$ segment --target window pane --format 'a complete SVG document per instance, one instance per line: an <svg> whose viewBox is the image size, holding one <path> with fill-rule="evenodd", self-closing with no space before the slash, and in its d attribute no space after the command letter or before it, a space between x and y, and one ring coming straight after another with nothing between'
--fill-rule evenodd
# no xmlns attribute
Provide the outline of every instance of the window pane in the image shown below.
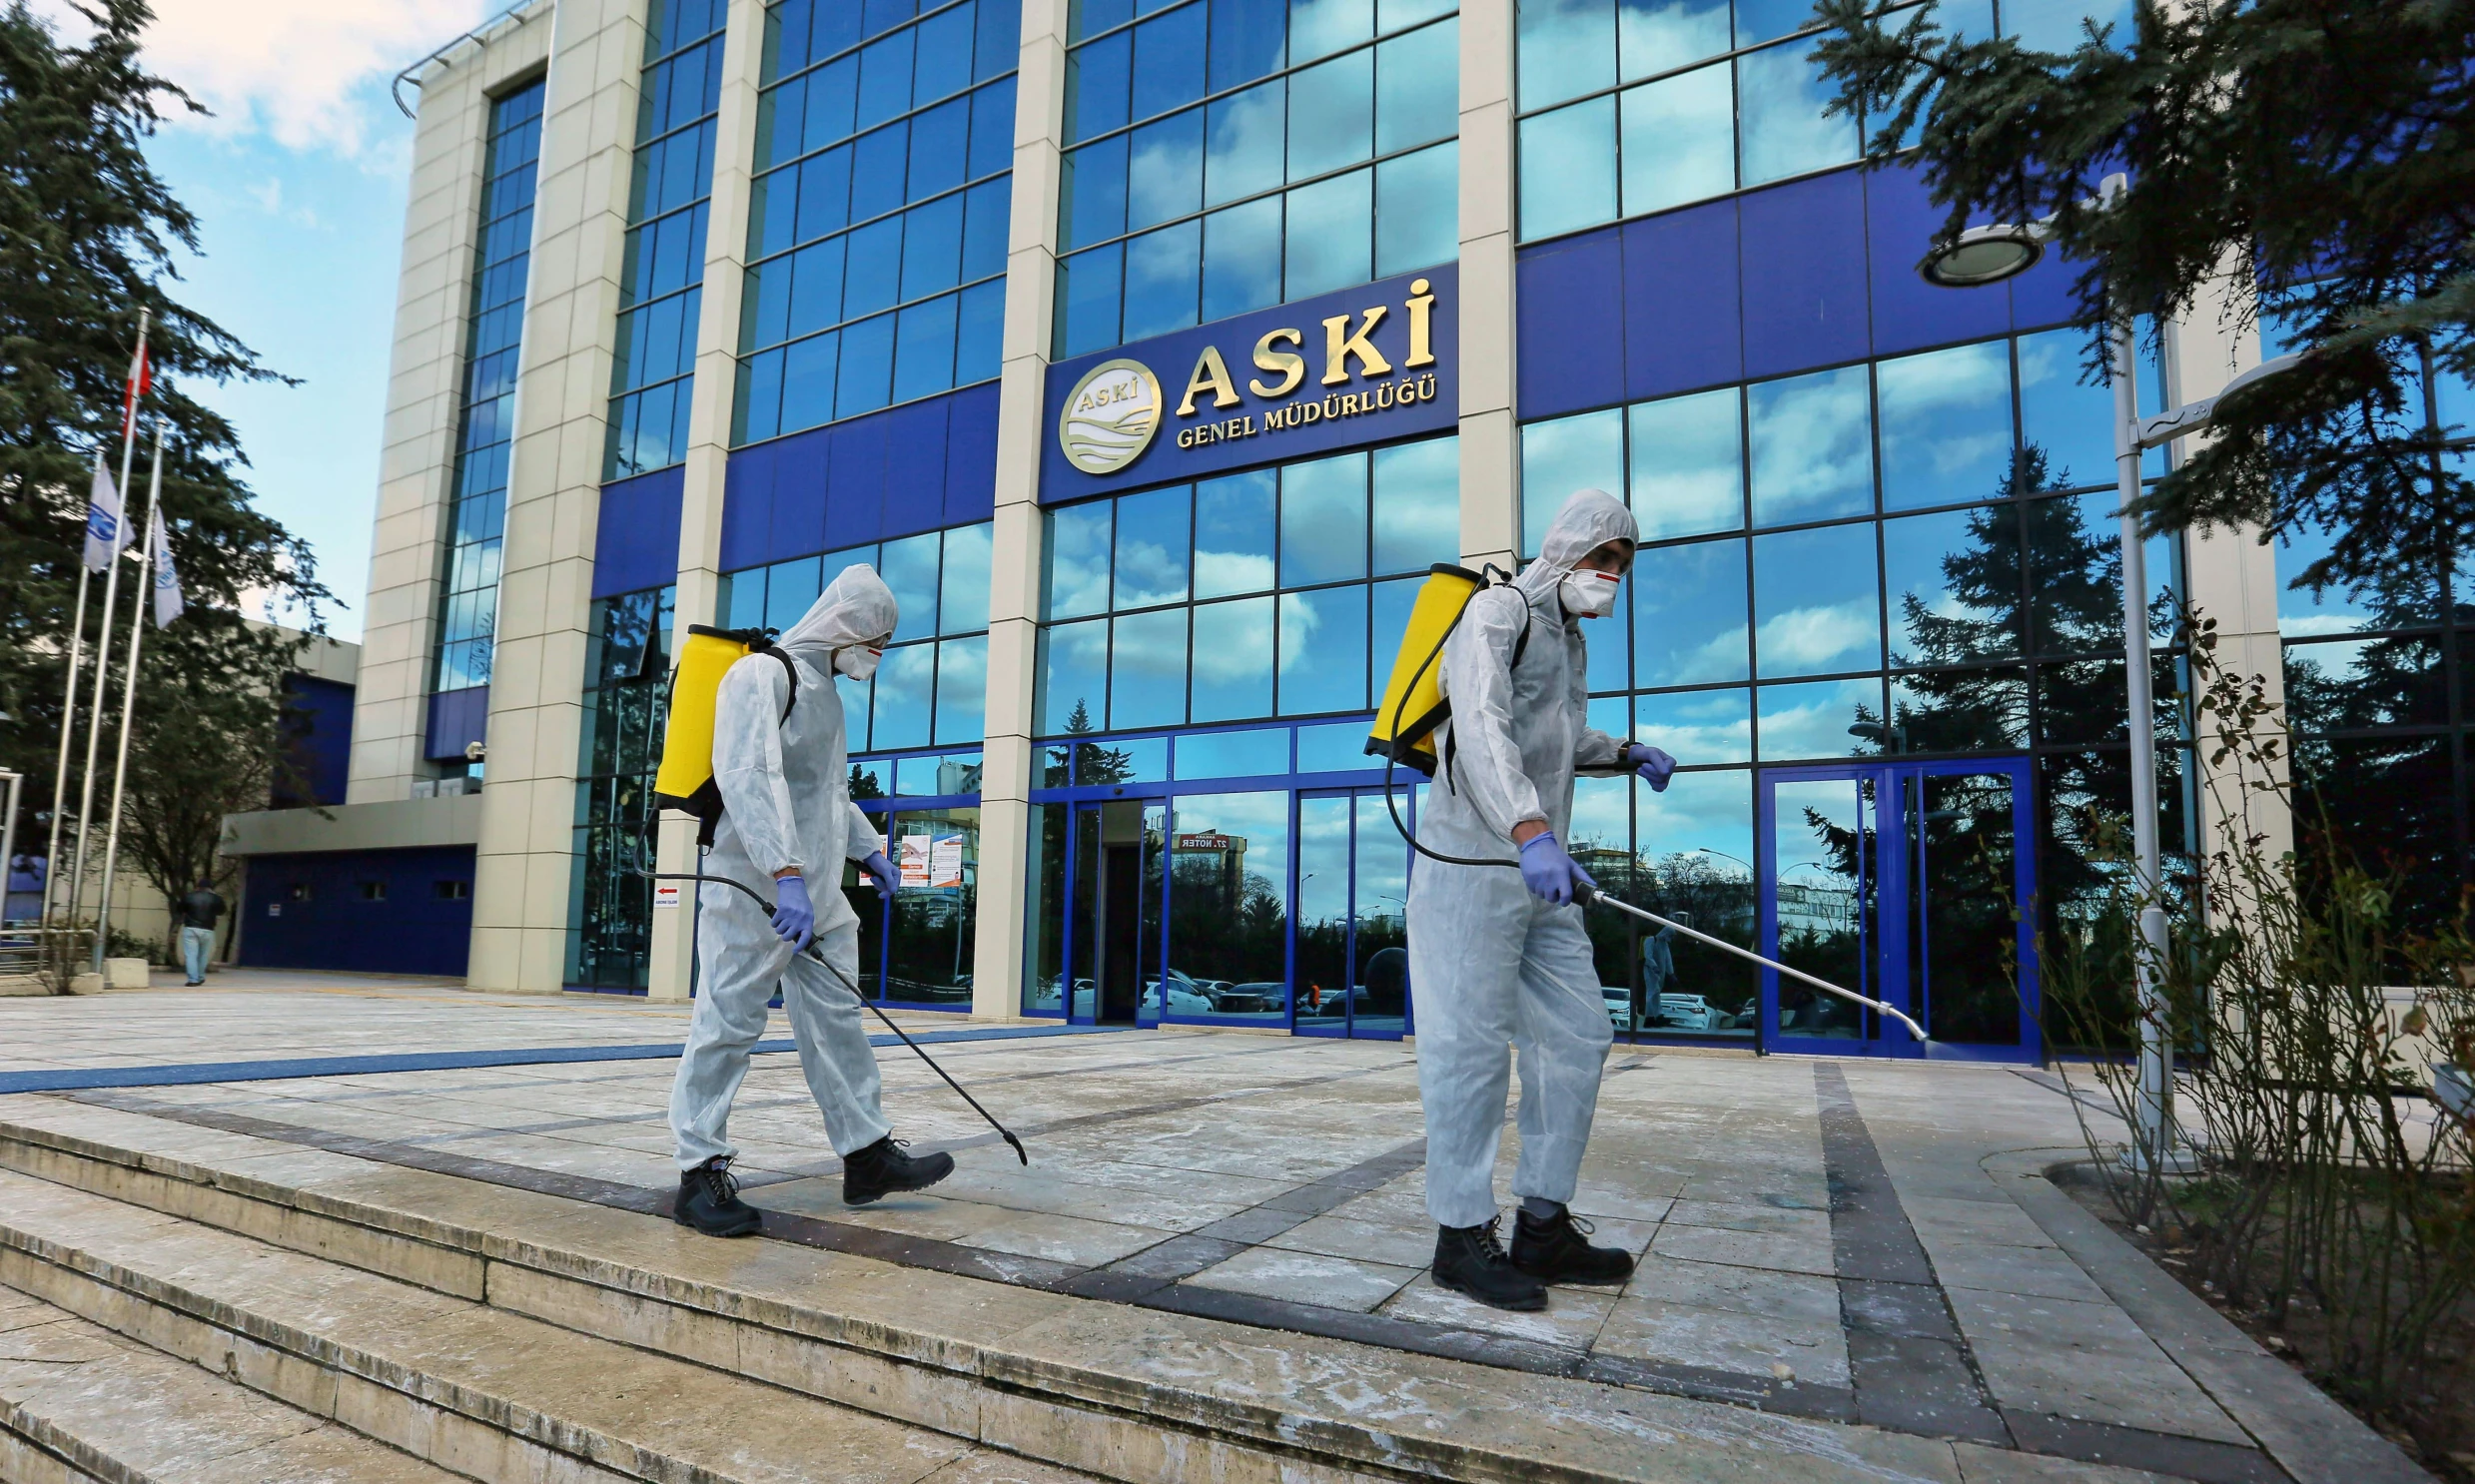
<svg viewBox="0 0 2475 1484"><path fill-rule="evenodd" d="M1615 99L1602 98L1520 122L1520 232L1524 241L1533 241L1609 221L1617 215Z"/></svg>
<svg viewBox="0 0 2475 1484"><path fill-rule="evenodd" d="M1751 430L1751 501L1756 526L1871 512L1873 505L1873 458L1867 373L1862 366L1754 385L1748 389Z"/></svg>
<svg viewBox="0 0 2475 1484"><path fill-rule="evenodd" d="M1202 319L1207 323L1281 302L1281 197L1274 196L1208 215L1204 220L1204 259L1202 271Z"/></svg>
<svg viewBox="0 0 2475 1484"><path fill-rule="evenodd" d="M1897 751L1941 752L2006 750L2028 746L2030 709L2028 678L2023 668L1937 671L1894 677L1890 683L1893 729L1890 743Z"/></svg>
<svg viewBox="0 0 2475 1484"><path fill-rule="evenodd" d="M1373 0L1289 0L1289 64L1297 66L1368 38L1372 35Z"/></svg>
<svg viewBox="0 0 2475 1484"><path fill-rule="evenodd" d="M2331 584L2318 589L2292 586L2312 565L2331 554L2331 534L2322 526L2297 524L2280 533L2274 546L2279 585L2278 608L2280 631L2289 639L2344 633L2360 629L2414 626L2437 621L2436 585L2429 570L2362 585ZM2464 588L2469 579L2461 563L2460 603L2469 601Z"/></svg>
<svg viewBox="0 0 2475 1484"><path fill-rule="evenodd" d="M958 283L961 255L964 196L954 195L906 213L903 251L902 298L908 302L952 288Z"/></svg>
<svg viewBox="0 0 2475 1484"><path fill-rule="evenodd" d="M942 586L939 629L945 634L965 633L988 628L988 603L993 525L984 522L950 529L944 533Z"/></svg>
<svg viewBox="0 0 2475 1484"><path fill-rule="evenodd" d="M1730 12L1726 0L1620 0L1618 16L1620 71L1626 81L1665 71L1731 49Z"/></svg>
<svg viewBox="0 0 2475 1484"><path fill-rule="evenodd" d="M1198 599L1264 591L1274 586L1274 549L1276 518L1275 473L1271 470L1257 470L1200 482L1196 487L1194 590Z"/></svg>
<svg viewBox="0 0 2475 1484"><path fill-rule="evenodd" d="M1077 713L1081 712L1084 730L1101 730L1105 724L1105 682L1108 651L1108 624L1105 619L1045 628L1041 634L1040 717L1038 728L1042 735L1059 735L1075 728Z"/></svg>
<svg viewBox="0 0 2475 1484"><path fill-rule="evenodd" d="M1534 555L1552 518L1573 493L1589 487L1612 491L1622 486L1624 418L1622 409L1607 410L1528 424L1521 429L1522 473L1523 557Z"/></svg>
<svg viewBox="0 0 2475 1484"><path fill-rule="evenodd" d="M1069 248L1112 238L1125 231L1128 136L1122 136L1070 152L1064 158L1061 177L1061 246Z"/></svg>
<svg viewBox="0 0 2475 1484"><path fill-rule="evenodd" d="M943 641L939 647L935 732L935 740L940 745L981 740L984 734L987 655L987 640L985 636Z"/></svg>
<svg viewBox="0 0 2475 1484"><path fill-rule="evenodd" d="M1373 134L1373 51L1362 50L1292 74L1288 80L1288 175L1291 180L1310 177L1369 157Z"/></svg>
<svg viewBox="0 0 2475 1484"><path fill-rule="evenodd" d="M1739 113L1742 124L1742 182L1746 187L1851 161L1859 154L1856 120L1847 116L1826 117L1822 109L1834 91L1821 78L1811 59L1814 40L1751 53L1738 59Z"/></svg>
<svg viewBox="0 0 2475 1484"><path fill-rule="evenodd" d="M2062 489L2115 483L2111 390L2102 384L2080 384L2080 358L2088 342L2085 333L2065 328L2018 339L2022 431L2027 446L2043 458L2044 488Z"/></svg>
<svg viewBox="0 0 2475 1484"><path fill-rule="evenodd" d="M1876 371L1882 446L1883 504L1887 510L2005 497L2011 493L2012 409L2008 344L1998 341L1880 362Z"/></svg>
<svg viewBox="0 0 2475 1484"><path fill-rule="evenodd" d="M1049 510L1043 617L1049 619L1070 618L1105 612L1109 605L1113 501L1099 501Z"/></svg>
<svg viewBox="0 0 2475 1484"><path fill-rule="evenodd" d="M1274 614L1271 596L1198 605L1193 610L1193 722L1202 723L1247 719L1271 715ZM1285 771L1285 757L1281 767L1265 771Z"/></svg>
<svg viewBox="0 0 2475 1484"><path fill-rule="evenodd" d="M1629 409L1631 453L1630 502L1644 540L1740 529L1744 523L1742 440L1737 389L1732 387L1636 405Z"/></svg>
<svg viewBox="0 0 2475 1484"><path fill-rule="evenodd" d="M1460 550L1457 435L1375 450L1372 455L1372 521L1374 570L1379 573L1417 572L1436 562L1457 562Z"/></svg>
<svg viewBox="0 0 2475 1484"><path fill-rule="evenodd" d="M1131 33L1122 33L1078 48L1069 55L1067 66L1066 116L1069 140L1086 139L1128 122Z"/></svg>
<svg viewBox="0 0 2475 1484"><path fill-rule="evenodd" d="M2026 48L2066 54L2087 43L2083 25L2091 20L2101 28L2111 26L2109 40L2117 49L2129 41L2132 22L2131 0L2007 0L2003 7L2004 34L2016 36Z"/></svg>
<svg viewBox="0 0 2475 1484"><path fill-rule="evenodd" d="M904 220L895 216L859 229L840 241L847 244L848 261L845 267L842 314L854 318L874 313L899 303Z"/></svg>
<svg viewBox="0 0 2475 1484"><path fill-rule="evenodd" d="M1214 0L1211 6L1210 87L1217 92L1277 70L1283 65L1286 25L1286 0Z"/></svg>
<svg viewBox="0 0 2475 1484"><path fill-rule="evenodd" d="M874 709L870 746L878 749L926 745L931 740L936 645L923 643L886 650L874 682Z"/></svg>
<svg viewBox="0 0 2475 1484"><path fill-rule="evenodd" d="M1180 607L1115 619L1111 677L1110 727L1117 729L1178 725L1185 721L1188 642L1187 609Z"/></svg>
<svg viewBox="0 0 2475 1484"><path fill-rule="evenodd" d="M1849 733L1849 726L1870 723L1879 726L1882 714L1881 681L1876 678L1757 687L1758 755L1764 761L1866 755L1879 749Z"/></svg>
<svg viewBox="0 0 2475 1484"><path fill-rule="evenodd" d="M882 316L847 327L841 334L842 341L835 406L837 417L845 417L886 404L890 380L894 316Z"/></svg>
<svg viewBox="0 0 2475 1484"><path fill-rule="evenodd" d="M1753 542L1757 673L1767 678L1880 668L1883 659L1874 527L1869 522L1760 536Z"/></svg>
<svg viewBox="0 0 2475 1484"><path fill-rule="evenodd" d="M1126 245L1126 279L1122 340L1133 342L1197 324L1201 222L1191 221L1130 239Z"/></svg>
<svg viewBox="0 0 2475 1484"><path fill-rule="evenodd" d="M1372 171L1358 171L1287 193L1287 259L1284 299L1294 301L1370 280Z"/></svg>
<svg viewBox="0 0 2475 1484"><path fill-rule="evenodd" d="M969 99L957 99L911 119L910 158L906 180L906 200L918 201L964 183L969 146Z"/></svg>
<svg viewBox="0 0 2475 1484"><path fill-rule="evenodd" d="M1004 286L1002 281L991 281L965 291L960 297L957 332L955 384L963 385L996 377L1000 371Z"/></svg>
<svg viewBox="0 0 2475 1484"><path fill-rule="evenodd" d="M2090 521L2089 508L2109 506L2112 497L2102 494L2032 501L2024 506L2038 650L2047 654L2101 652L2121 649L2121 616L2119 542L2112 521Z"/></svg>
<svg viewBox="0 0 2475 1484"><path fill-rule="evenodd" d="M1736 539L1652 548L1641 553L1634 571L1635 685L1646 688L1746 679L1750 674L1747 638L1745 542Z"/></svg>
<svg viewBox="0 0 2475 1484"><path fill-rule="evenodd" d="M1684 764L1697 765L1750 762L1752 758L1751 695L1748 689L1735 688L1638 696L1632 739L1664 750ZM1692 849L1672 835L1663 842L1651 842L1645 831L1644 853L1654 846L1667 854ZM1672 782L1670 792L1701 775L1685 774Z"/></svg>
<svg viewBox="0 0 2475 1484"><path fill-rule="evenodd" d="M967 4L950 8L922 22L916 33L918 40L914 87L916 97L923 102L946 97L970 85L974 7ZM1004 0L992 0L992 10Z"/></svg>
<svg viewBox="0 0 2475 1484"><path fill-rule="evenodd" d="M1281 594L1278 599L1280 642L1278 707L1281 715L1364 709L1366 703L1366 594L1362 585Z"/></svg>
<svg viewBox="0 0 2475 1484"><path fill-rule="evenodd" d="M1623 214L1635 216L1726 193L1735 187L1734 103L1726 64L1703 68L1626 92L1620 96L1623 143Z"/></svg>
<svg viewBox="0 0 2475 1484"><path fill-rule="evenodd" d="M2283 646L2285 696L2294 731L2305 734L2404 725L2442 724L2447 721L2447 690L2438 637L2405 636L2366 640L2327 640Z"/></svg>
<svg viewBox="0 0 2475 1484"><path fill-rule="evenodd" d="M908 122L899 122L858 139L854 148L851 165L852 183L849 212L851 220L865 220L901 207L906 201L905 188L909 135Z"/></svg>
<svg viewBox="0 0 2475 1484"><path fill-rule="evenodd" d="M974 188L968 193L961 253L960 282L969 283L1003 273L1005 264L1010 198L1009 181L995 181Z"/></svg>
<svg viewBox="0 0 2475 1484"><path fill-rule="evenodd" d="M1280 583L1285 588L1366 576L1367 454L1354 453L1289 465L1281 471L1280 540Z"/></svg>
<svg viewBox="0 0 2475 1484"><path fill-rule="evenodd" d="M1148 1002L1172 1018L1200 1018L1274 1024L1286 1019L1288 835L1289 792L1282 790L1260 793L1186 795L1177 799L1173 841L1228 841L1228 848L1172 850L1173 909L1169 940L1170 979Z"/></svg>
<svg viewBox="0 0 2475 1484"><path fill-rule="evenodd" d="M2005 504L1887 521L1883 525L1884 557L1894 666L1962 664L2015 657L2021 653L2022 590L2018 507Z"/></svg>
<svg viewBox="0 0 2475 1484"><path fill-rule="evenodd" d="M897 599L898 619L894 639L898 642L934 635L938 630L938 600L941 537L935 531L921 535L885 542L881 548L879 574Z"/></svg>
<svg viewBox="0 0 2475 1484"><path fill-rule="evenodd" d="M1812 7L1803 0L1736 0L1736 45L1749 46L1790 35L1814 23Z"/></svg>
<svg viewBox="0 0 2475 1484"><path fill-rule="evenodd" d="M1115 607L1123 610L1188 600L1188 562L1191 491L1187 485L1120 498L1118 506L1115 564Z"/></svg>
<svg viewBox="0 0 2475 1484"><path fill-rule="evenodd" d="M954 384L954 355L957 297L949 295L900 311L892 400L909 400L946 390Z"/></svg>
<svg viewBox="0 0 2475 1484"><path fill-rule="evenodd" d="M1205 90L1206 4L1191 4L1135 27L1131 118L1149 118L1201 97Z"/></svg>
<svg viewBox="0 0 2475 1484"><path fill-rule="evenodd" d="M1010 78L976 92L971 101L971 127L966 174L969 179L980 179L1008 169L1011 163L1013 130L1016 110L1016 89L1014 80Z"/></svg>
<svg viewBox="0 0 2475 1484"><path fill-rule="evenodd" d="M1457 22L1444 22L1382 44L1375 51L1375 153L1384 154L1456 135L1459 68Z"/></svg>
<svg viewBox="0 0 2475 1484"><path fill-rule="evenodd" d="M780 428L786 432L817 425L832 419L838 362L839 336L830 333L791 344L785 353Z"/></svg>
<svg viewBox="0 0 2475 1484"><path fill-rule="evenodd" d="M1416 268L1454 261L1458 256L1457 227L1457 144L1444 144L1376 166L1376 277L1386 277Z"/></svg>
<svg viewBox="0 0 2475 1484"><path fill-rule="evenodd" d="M1175 750L1175 773L1180 780L1253 777L1286 774L1290 767L1290 729L1276 728L1188 734L1177 739Z"/></svg>
<svg viewBox="0 0 2475 1484"><path fill-rule="evenodd" d="M1285 84L1276 80L1214 103L1206 110L1208 149L1205 171L1206 204L1218 205L1278 187L1285 180Z"/></svg>
<svg viewBox="0 0 2475 1484"><path fill-rule="evenodd" d="M1122 247L1113 245L1060 259L1058 271L1061 281L1058 297L1062 307L1056 334L1058 359L1121 344L1120 328Z"/></svg>
<svg viewBox="0 0 2475 1484"><path fill-rule="evenodd" d="M1138 129L1132 134L1128 182L1128 228L1139 229L1192 214L1200 208L1203 178L1205 110L1193 110Z"/></svg>
<svg viewBox="0 0 2475 1484"><path fill-rule="evenodd" d="M1613 85L1617 43L1613 0L1519 0L1517 7L1518 106L1525 110L1535 109Z"/></svg>

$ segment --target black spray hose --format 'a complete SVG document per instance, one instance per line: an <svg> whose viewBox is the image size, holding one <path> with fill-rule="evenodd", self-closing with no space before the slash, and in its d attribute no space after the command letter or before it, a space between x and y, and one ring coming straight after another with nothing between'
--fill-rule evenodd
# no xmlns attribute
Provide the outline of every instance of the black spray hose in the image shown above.
<svg viewBox="0 0 2475 1484"><path fill-rule="evenodd" d="M933 1071L990 1124L1004 1141L1012 1147L1024 1165L1028 1165L1028 1154L1020 1138L998 1120L873 1001L833 964L821 955L812 940L800 954L825 968ZM730 878L705 874L700 870L694 873L663 873L639 870L639 874L656 881L686 881L721 884L745 894L771 918L777 908L753 887Z"/></svg>
<svg viewBox="0 0 2475 1484"><path fill-rule="evenodd" d="M1431 667L1436 664L1443 649L1468 609L1465 602L1436 644L1401 691L1392 720L1393 745L1386 748L1383 789L1388 811L1398 834L1419 854L1444 863L1460 865L1520 868L1517 858L1464 858L1440 853L1422 844L1406 826L1400 815L1392 781L1399 735L1408 698Z"/></svg>

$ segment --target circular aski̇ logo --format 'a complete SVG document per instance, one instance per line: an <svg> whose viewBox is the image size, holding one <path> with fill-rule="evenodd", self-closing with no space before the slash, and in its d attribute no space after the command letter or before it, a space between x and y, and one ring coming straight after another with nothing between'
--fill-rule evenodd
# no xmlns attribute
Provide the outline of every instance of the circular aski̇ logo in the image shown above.
<svg viewBox="0 0 2475 1484"><path fill-rule="evenodd" d="M1160 424L1163 398L1160 384L1150 369L1137 361L1121 359L1104 362L1085 374L1066 399L1059 423L1060 444L1069 462L1084 473L1111 474L1127 466L1147 448Z"/></svg>

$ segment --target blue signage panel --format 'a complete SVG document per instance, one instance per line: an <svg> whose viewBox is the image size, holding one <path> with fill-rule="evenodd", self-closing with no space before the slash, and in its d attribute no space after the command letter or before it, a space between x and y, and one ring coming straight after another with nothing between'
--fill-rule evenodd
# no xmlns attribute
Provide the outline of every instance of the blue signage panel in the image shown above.
<svg viewBox="0 0 2475 1484"><path fill-rule="evenodd" d="M1047 371L1040 499L1045 504L1305 457L1457 426L1457 266L1449 264L1058 363Z"/></svg>

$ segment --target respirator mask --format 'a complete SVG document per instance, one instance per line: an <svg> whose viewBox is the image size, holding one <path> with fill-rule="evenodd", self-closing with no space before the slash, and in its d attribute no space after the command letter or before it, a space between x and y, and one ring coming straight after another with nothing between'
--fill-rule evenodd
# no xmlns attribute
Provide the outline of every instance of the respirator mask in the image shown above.
<svg viewBox="0 0 2475 1484"><path fill-rule="evenodd" d="M1613 612L1621 579L1620 575L1578 568L1564 575L1559 586L1559 595L1566 610L1578 617L1603 617Z"/></svg>
<svg viewBox="0 0 2475 1484"><path fill-rule="evenodd" d="M833 667L839 674L858 682L865 683L871 680L879 667L883 652L882 643L847 646L834 652Z"/></svg>

